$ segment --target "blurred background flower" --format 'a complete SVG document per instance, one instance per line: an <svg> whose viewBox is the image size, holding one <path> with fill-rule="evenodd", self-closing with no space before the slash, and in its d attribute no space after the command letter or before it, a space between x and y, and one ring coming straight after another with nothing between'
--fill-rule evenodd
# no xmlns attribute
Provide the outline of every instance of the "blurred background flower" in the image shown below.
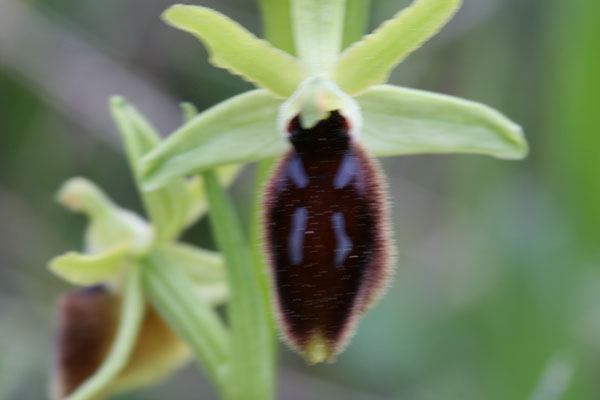
<svg viewBox="0 0 600 400"><path fill-rule="evenodd" d="M411 156L383 160L394 201L393 212L398 248L398 270L392 290L361 324L351 347L334 364L310 368L282 347L280 370L280 399L418 400L596 399L600 397L600 186L598 178L600 147L600 39L600 3L584 0L466 0L461 12L443 31L393 73L391 83L460 96L489 104L524 126L532 153L525 161L507 162L479 156ZM78 246L85 220L62 210L53 200L60 183L74 175L86 176L101 185L121 206L142 211L106 102L113 93L126 96L165 133L179 125L178 101L190 101L202 109L252 86L208 64L205 51L194 38L167 27L158 17L172 2L164 0L93 1L37 0L0 0L0 400L46 398L46 369L50 362L54 300L68 287L45 269L48 258ZM157 387L120 397L124 400L178 399L217 398L208 380L193 366ZM258 4L240 0L203 0L201 4L221 11L260 35ZM369 27L375 27L409 0L372 0ZM252 168L248 168L232 189L242 211L247 216ZM189 230L184 239L208 247L212 246L206 220Z"/></svg>

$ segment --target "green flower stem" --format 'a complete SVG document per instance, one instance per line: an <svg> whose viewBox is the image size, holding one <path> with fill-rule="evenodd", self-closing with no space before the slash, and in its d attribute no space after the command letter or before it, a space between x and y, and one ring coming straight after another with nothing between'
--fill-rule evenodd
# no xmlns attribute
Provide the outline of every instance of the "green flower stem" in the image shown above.
<svg viewBox="0 0 600 400"><path fill-rule="evenodd" d="M267 306L267 314L271 345L273 362L275 362L277 349L276 322L272 307L273 301L271 287L270 277L263 248L263 235L261 227L263 216L263 192L266 182L270 175L276 160L268 159L260 162L256 165L254 193L254 202L251 216L249 233L250 241L250 246L256 275L259 281L260 290L264 304Z"/></svg>
<svg viewBox="0 0 600 400"><path fill-rule="evenodd" d="M267 314L268 305L264 304L258 278L252 265L252 258L240 222L230 199L220 185L214 170L203 172L203 177L209 204L211 225L215 239L225 259L230 290L230 301L228 307L232 336L232 360L230 382L226 395L229 400L267 400L274 398L274 377L272 357L270 357L272 344Z"/></svg>
<svg viewBox="0 0 600 400"><path fill-rule="evenodd" d="M371 1L369 0L346 0L346 8L345 12L342 45L342 49L344 49L351 45L351 44L360 40L364 34L368 26Z"/></svg>
<svg viewBox="0 0 600 400"><path fill-rule="evenodd" d="M291 17L290 0L259 0L263 24L263 36L276 47L294 56L295 52L294 41L291 28L292 24Z"/></svg>
<svg viewBox="0 0 600 400"><path fill-rule="evenodd" d="M169 265L166 257L162 256L160 251L156 251L144 260L143 282L146 293L155 307L161 315L169 324L191 347L200 363L204 366L219 388L225 390L227 383L227 376L228 364L231 359L229 334L215 311L199 298L190 281L175 265Z"/></svg>
<svg viewBox="0 0 600 400"><path fill-rule="evenodd" d="M88 400L101 394L106 388L117 376L127 364L130 354L134 347L137 338L140 325L144 314L145 306L140 283L140 272L138 266L133 266L130 271L125 283L123 303L120 318L118 331L107 357L98 371L85 382L73 393L65 400Z"/></svg>

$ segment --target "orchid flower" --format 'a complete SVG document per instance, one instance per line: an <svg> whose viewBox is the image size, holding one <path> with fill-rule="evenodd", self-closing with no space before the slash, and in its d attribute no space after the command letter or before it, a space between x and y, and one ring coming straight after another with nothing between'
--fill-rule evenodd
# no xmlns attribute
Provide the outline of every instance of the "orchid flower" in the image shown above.
<svg viewBox="0 0 600 400"><path fill-rule="evenodd" d="M443 27L461 6L461 0L417 0L357 42L342 48L346 0L291 0L289 10L296 57L259 38L222 14L201 6L173 5L162 15L166 22L199 38L208 49L212 63L255 84L258 88L234 97L197 114L191 105L184 106L185 123L163 141L147 120L121 98L111 100L112 111L122 136L133 175L148 215L147 220L117 206L94 184L79 177L66 183L58 197L71 210L83 212L90 218L83 252L70 252L51 261L50 269L62 278L85 288L64 296L60 302L58 338L53 387L56 399L85 400L154 382L187 361L192 352L227 400L265 400L274 399L274 313L278 318L283 337L311 363L334 360L347 344L361 315L376 302L387 285L393 262L383 180L373 157L431 153L459 153L482 154L504 159L521 159L528 151L521 128L499 112L482 104L445 95L386 84L389 74L404 59ZM355 273L353 288L330 297L342 311L336 321L319 317L307 328L296 322L312 318L288 307L291 302L303 302L301 293L282 301L289 287L305 286L311 276L296 279L296 272L280 277L277 250L300 266L308 213L302 206L284 217L293 219L289 248L273 239L283 226L273 218L275 207L286 208L278 184L287 181L303 189L311 175L295 164L287 175L286 169L298 149L293 136L334 131L351 143L352 158L339 182L341 188L352 180L371 207L380 207L382 212L361 226L374 226L376 247L363 246L368 254L375 247L379 253L366 279ZM258 224L246 235L223 186L230 183L244 163L259 162L259 176L269 175L269 160L281 159L257 208L264 204L266 245L261 243ZM183 230L208 211L219 254L176 241ZM334 225L328 237L342 243L335 267L341 266L347 257L355 257L346 246L355 238L346 235L344 215L334 213L323 220ZM215 312L213 306L227 301L227 325Z"/></svg>
<svg viewBox="0 0 600 400"><path fill-rule="evenodd" d="M199 358L211 358L209 365L216 365L223 356L227 335L213 308L227 301L228 294L222 257L217 253L174 241L182 229L202 216L206 209L206 201L199 179L174 181L168 188L142 194L151 223L131 211L119 207L91 181L83 178L72 178L63 185L58 194L58 201L70 210L88 215L89 223L85 233L83 252L69 252L50 261L50 269L61 278L81 288L62 295L58 303L58 319L55 352L51 376L51 397L55 399L93 399L159 382L191 359L190 347L181 340L181 332L175 332L171 325L179 326L181 322L166 321L146 298L141 271L145 270L145 285L151 285L160 279L162 307L170 307L168 296L183 294L196 304L194 312L183 317L190 326L184 329L195 330L194 324L201 325L206 340L217 340L216 344L204 349L192 346ZM122 99L116 97L110 102L114 118L120 129L129 159L133 168L138 157L160 141L158 134L148 121ZM220 172L221 182L230 183L238 168L225 168ZM167 280L162 277L166 270L170 276ZM157 271L154 277L148 270Z"/></svg>
<svg viewBox="0 0 600 400"><path fill-rule="evenodd" d="M355 147L365 150L364 161L358 163L371 171L361 179L380 180L377 165L370 166L369 156L384 157L408 154L435 153L474 153L509 159L525 157L527 146L520 127L495 110L481 104L449 96L385 84L392 69L440 29L454 14L461 4L461 0L418 0L359 41L341 51L345 1L296 0L291 3L292 23L297 58L256 37L229 18L212 10L196 6L174 5L163 16L168 23L197 37L206 45L214 65L224 68L255 84L259 89L244 93L210 108L176 130L172 135L141 159L140 167L144 189L153 190L183 176L225 165L279 158L289 159L291 128L297 119L305 133L325 123L333 112L340 114ZM331 361L342 350L352 334L359 315L380 296L391 273L389 229L380 224L373 226L377 262L355 274L363 276L363 282L335 290L325 290L332 282L323 282L323 299L310 298L299 294L302 290L289 282L277 260L286 259L286 254L273 254L276 248L284 249L289 238L275 239L276 233L287 234L306 222L300 222L288 229L264 231L267 244L272 278L281 330L288 342L311 362ZM298 264L296 271L288 267L298 285L308 285L318 290L319 275L326 273L320 266L314 269ZM313 324L303 323L325 306L327 298L344 298L348 301ZM386 210L385 193L374 183L370 188L374 209ZM306 214L290 215L284 218L306 221ZM337 267L337 275L351 279L349 273ZM313 303L301 311L292 304ZM264 195L267 199L273 196L275 186L278 182ZM267 209L266 224L273 224ZM267 201L267 207L277 201ZM348 292L360 294L348 296Z"/></svg>

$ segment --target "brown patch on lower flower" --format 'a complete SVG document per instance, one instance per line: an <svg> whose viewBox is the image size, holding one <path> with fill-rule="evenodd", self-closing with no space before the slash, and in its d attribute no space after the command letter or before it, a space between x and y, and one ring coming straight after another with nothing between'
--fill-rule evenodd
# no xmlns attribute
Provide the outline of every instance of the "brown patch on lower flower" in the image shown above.
<svg viewBox="0 0 600 400"><path fill-rule="evenodd" d="M59 300L58 309L58 330L56 340L56 350L53 371L53 397L60 399L69 395L97 370L106 356L114 337L118 322L120 303L120 299L102 287L95 287L62 295Z"/></svg>
<svg viewBox="0 0 600 400"><path fill-rule="evenodd" d="M61 399L71 394L82 384L95 373L102 364L110 349L117 332L121 301L120 296L102 287L95 287L64 294L59 300L58 308L59 318L52 378L52 390L54 398ZM106 390L105 394L117 392L153 383L163 378L188 359L190 354L189 349L151 307L147 307L138 338L129 360L125 368Z"/></svg>

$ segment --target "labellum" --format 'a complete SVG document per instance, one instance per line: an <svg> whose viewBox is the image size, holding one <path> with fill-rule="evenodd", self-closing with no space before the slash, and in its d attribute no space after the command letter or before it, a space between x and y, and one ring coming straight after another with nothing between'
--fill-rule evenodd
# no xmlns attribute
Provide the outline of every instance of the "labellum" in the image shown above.
<svg viewBox="0 0 600 400"><path fill-rule="evenodd" d="M101 367L112 344L118 328L119 310L121 306L121 296L102 286L95 286L64 294L60 299L58 306L59 321L53 362L51 388L53 399L63 399L72 394ZM189 360L189 350L157 313L149 305L146 310L137 340L130 359L125 367L111 384L97 399L101 399L110 394L153 383L163 378L176 368Z"/></svg>
<svg viewBox="0 0 600 400"><path fill-rule="evenodd" d="M350 339L358 318L376 299L382 291L391 269L390 231L387 225L387 205L384 184L377 162L368 155L351 133L354 129L339 109L325 112L323 117L311 127L303 128L302 113L293 117L286 128L292 147L276 167L266 191L265 216L265 236L274 279L279 318L285 336L291 346L303 354L310 363L332 361Z"/></svg>

